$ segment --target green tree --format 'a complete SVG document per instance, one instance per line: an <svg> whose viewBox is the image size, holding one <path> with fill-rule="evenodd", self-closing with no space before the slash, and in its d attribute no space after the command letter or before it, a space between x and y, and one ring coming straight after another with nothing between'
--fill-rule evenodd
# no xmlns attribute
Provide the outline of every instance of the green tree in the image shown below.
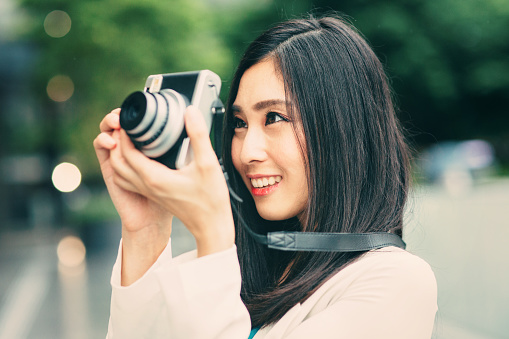
<svg viewBox="0 0 509 339"><path fill-rule="evenodd" d="M97 175L98 169L92 147L92 140L98 132L98 124L103 116L112 109L119 106L124 98L131 92L142 88L148 75L198 69L212 69L226 79L231 74L233 54L219 34L217 24L206 1L191 1L183 0L163 1L148 0L135 2L123 0L95 1L71 1L53 0L47 1L23 0L22 4L29 16L27 38L35 44L39 52L37 71L33 80L33 90L37 95L39 115L50 119L41 119L33 126L33 130L41 129L47 131L32 139L30 144L23 147L25 151L50 147L57 154L73 154L85 174ZM56 75L66 75L74 82L74 93L68 101L57 103L50 100L46 93L46 87L50 79ZM54 38L46 34L43 23L48 14L56 9L66 12L73 22L68 34L59 38Z"/></svg>
<svg viewBox="0 0 509 339"><path fill-rule="evenodd" d="M344 14L366 37L386 66L395 91L401 117L417 146L424 146L438 140L484 138L494 142L502 159L509 163L508 107L509 89L509 29L509 2L497 0L396 0L389 2L362 0L347 3L327 0L262 1L204 0L145 1L109 0L105 1L19 0L31 18L28 37L37 44L40 57L34 87L39 96L41 115L53 117L45 133L38 133L39 125L33 127L34 132L19 138L26 141L23 151L56 141L58 153L76 154L86 173L98 174L91 142L97 131L97 124L107 111L119 105L129 92L141 89L148 74L208 68L220 74L224 81L222 96L226 95L230 78L241 53L253 38L275 22L312 12L318 14L333 10ZM48 81L56 74L68 75L74 81L75 93L66 103L52 103L44 92ZM51 38L44 32L43 23L46 15L56 9L66 11L72 19L71 31L63 38Z"/></svg>
<svg viewBox="0 0 509 339"><path fill-rule="evenodd" d="M498 158L509 165L509 116L506 111L509 106L509 32L509 2L497 0L395 0L388 2L364 0L345 2L334 0L297 0L293 1L275 0L266 9L266 14L255 17L255 28L265 27L276 21L310 13L319 14L336 11L352 22L368 40L385 65L392 83L402 120L417 148L421 148L437 141L482 138L492 142L495 146Z"/></svg>

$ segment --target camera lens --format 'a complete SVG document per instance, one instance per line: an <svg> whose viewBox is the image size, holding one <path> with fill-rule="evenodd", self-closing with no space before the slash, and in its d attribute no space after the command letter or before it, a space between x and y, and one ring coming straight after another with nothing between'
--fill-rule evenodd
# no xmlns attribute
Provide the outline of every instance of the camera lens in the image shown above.
<svg viewBox="0 0 509 339"><path fill-rule="evenodd" d="M134 130L137 127L141 125L147 125L152 123L155 116L149 112L149 116L146 115L147 109L147 98L144 92L134 92L126 98L121 107L120 123L122 128L128 131ZM144 118L151 121L145 121L145 123L141 124Z"/></svg>
<svg viewBox="0 0 509 339"><path fill-rule="evenodd" d="M137 148L141 149L144 154L152 158L156 158L161 156L171 149L183 132L184 128L183 117L185 109L189 103L183 95L173 90L165 89L155 93L145 92L135 92L127 97L121 107L120 118L120 125L127 133Z"/></svg>

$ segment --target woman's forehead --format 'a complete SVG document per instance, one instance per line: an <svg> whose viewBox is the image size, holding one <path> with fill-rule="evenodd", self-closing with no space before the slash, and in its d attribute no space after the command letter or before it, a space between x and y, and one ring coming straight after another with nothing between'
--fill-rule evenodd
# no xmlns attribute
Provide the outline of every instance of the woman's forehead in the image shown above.
<svg viewBox="0 0 509 339"><path fill-rule="evenodd" d="M284 83L276 70L276 67L272 59L265 59L246 70L241 78L235 102L235 105L246 109L259 102L270 100L284 102L286 99Z"/></svg>

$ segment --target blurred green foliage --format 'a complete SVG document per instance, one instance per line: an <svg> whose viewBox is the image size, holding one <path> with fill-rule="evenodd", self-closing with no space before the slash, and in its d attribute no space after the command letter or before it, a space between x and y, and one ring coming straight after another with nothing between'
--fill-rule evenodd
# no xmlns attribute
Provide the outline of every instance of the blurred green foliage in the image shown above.
<svg viewBox="0 0 509 339"><path fill-rule="evenodd" d="M50 116L51 126L45 127L53 130L59 153L69 153L75 156L85 173L97 173L98 169L92 147L92 140L98 132L98 125L102 117L112 109L119 106L123 99L132 91L142 89L149 74L206 68L212 69L222 75L229 74L233 64L232 53L216 29L214 19L206 20L209 9L204 1L188 1L184 0L164 1L147 0L134 2L121 0L101 1L46 1L28 0L23 2L23 7L27 10L32 27L29 31L29 37L38 47L40 55L33 85L35 93L39 93L41 116ZM47 97L45 89L49 79L58 74L67 75L74 81L75 91L71 99L64 103L54 103ZM52 38L45 33L43 26L45 16L53 10L62 10L68 13L72 21L72 27L69 33L61 38ZM38 145L44 145L47 140L33 140ZM43 134L42 139L49 134Z"/></svg>
<svg viewBox="0 0 509 339"><path fill-rule="evenodd" d="M97 177L99 170L92 147L92 141L98 132L98 123L108 111L118 106L129 93L142 88L146 77L150 74L202 69L213 69L224 81L222 96L226 97L229 82L242 51L253 38L275 22L312 13L340 12L362 32L386 66L395 91L401 118L415 144L420 147L438 140L483 138L493 142L502 160L509 160L508 104L509 92L509 2L502 0L395 0L388 2L361 0L345 3L321 0L272 1L194 0L157 1L97 0L70 1L58 0L19 0L28 17L25 38L35 44L39 54L37 70L32 82L34 92L38 94L38 115L50 119L33 128L47 131L31 133L20 151L32 151L51 143L57 153L73 155L87 177ZM75 93L66 103L54 103L47 97L45 89L50 78L58 74L66 74L74 81ZM70 33L61 38L52 38L45 33L43 23L47 14L56 9L66 11L73 21Z"/></svg>

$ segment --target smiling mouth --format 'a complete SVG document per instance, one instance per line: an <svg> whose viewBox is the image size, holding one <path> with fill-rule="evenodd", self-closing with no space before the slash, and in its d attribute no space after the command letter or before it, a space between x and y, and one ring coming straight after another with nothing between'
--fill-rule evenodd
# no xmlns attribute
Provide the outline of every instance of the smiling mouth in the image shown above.
<svg viewBox="0 0 509 339"><path fill-rule="evenodd" d="M255 178L251 179L251 191L254 196L263 196L267 195L277 188L282 179L282 176L272 176L268 177L253 179Z"/></svg>
<svg viewBox="0 0 509 339"><path fill-rule="evenodd" d="M266 177L260 178L254 179L256 178L251 179L251 185L255 188L261 188L268 187L274 185L278 183L282 180L282 176L269 176L271 177Z"/></svg>

